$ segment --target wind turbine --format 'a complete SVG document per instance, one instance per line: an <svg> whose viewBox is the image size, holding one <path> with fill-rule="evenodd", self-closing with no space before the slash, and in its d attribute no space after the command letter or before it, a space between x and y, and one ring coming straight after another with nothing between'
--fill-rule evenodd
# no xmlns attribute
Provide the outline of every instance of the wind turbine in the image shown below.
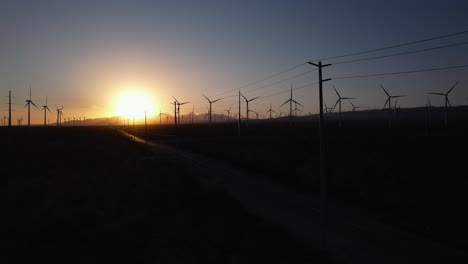
<svg viewBox="0 0 468 264"><path fill-rule="evenodd" d="M229 109L225 110L228 114L228 121L230 121L230 116L231 118L230 113L230 112L232 108L232 105Z"/></svg>
<svg viewBox="0 0 468 264"><path fill-rule="evenodd" d="M298 108L298 104L296 103L295 102L295 106L294 110L293 108L294 116L297 117L297 111L302 112L302 110Z"/></svg>
<svg viewBox="0 0 468 264"><path fill-rule="evenodd" d="M363 106L355 106L350 99L349 101L353 108L352 111L353 112L357 111L355 110L362 107Z"/></svg>
<svg viewBox="0 0 468 264"><path fill-rule="evenodd" d="M194 107L193 105L192 112L190 112L191 118L191 123L193 126L194 120L194 113L195 115L194 111Z"/></svg>
<svg viewBox="0 0 468 264"><path fill-rule="evenodd" d="M391 108L392 110L391 100L392 98L396 98L397 101L399 99L397 98L408 96L406 95L391 95L386 91L382 85L380 85L380 86L385 93L388 97L385 103L383 109L384 107L384 110L388 103L388 108L391 116ZM393 118L396 119L396 110L394 110L394 113ZM390 117L389 125L391 125L391 119ZM395 105L396 107L396 104Z"/></svg>
<svg viewBox="0 0 468 264"><path fill-rule="evenodd" d="M57 126L61 126L61 118L63 106L60 108L59 108L55 105L54 105L56 109L57 113Z"/></svg>
<svg viewBox="0 0 468 264"><path fill-rule="evenodd" d="M222 98L217 99L212 101L206 96L203 94L202 94L207 100L209 103L209 124L211 127L212 123L212 104L222 99Z"/></svg>
<svg viewBox="0 0 468 264"><path fill-rule="evenodd" d="M324 108L324 112L327 113L331 113L333 110L333 108L327 106L324 100L323 102L325 107Z"/></svg>
<svg viewBox="0 0 468 264"><path fill-rule="evenodd" d="M28 106L28 128L30 125L30 106L31 104L39 110L37 106L34 103L31 98L32 94L31 89L31 84L30 86L30 95L29 100L26 100L26 105L24 107Z"/></svg>
<svg viewBox="0 0 468 264"><path fill-rule="evenodd" d="M293 102L303 107L303 105L302 105L293 99L292 90L292 83L291 85L290 94L290 98L281 105L280 106L280 107L284 105L289 102L290 106L290 110L289 114L290 120L290 127L292 124L292 113L293 109L292 108L292 104Z"/></svg>
<svg viewBox="0 0 468 264"><path fill-rule="evenodd" d="M445 93L427 93L430 94L435 95L444 96L445 100L444 114L445 126L449 125L448 124L448 119L447 115L448 111L448 107L451 106L448 96L453 89L457 86L458 82L456 82L448 91L448 92L444 94Z"/></svg>
<svg viewBox="0 0 468 264"><path fill-rule="evenodd" d="M396 98L408 96L406 95L391 95L386 91L382 85L380 85L380 86L386 94L388 97L385 103L383 108L385 108L387 105L388 103L388 109L390 110L392 109L391 100L392 98Z"/></svg>
<svg viewBox="0 0 468 264"><path fill-rule="evenodd" d="M177 105L176 111L175 113L177 117L176 120L176 125L179 126L180 124L180 106L185 104L189 103L188 101L186 102L180 103L173 95L173 97L175 101L175 105Z"/></svg>
<svg viewBox="0 0 468 264"><path fill-rule="evenodd" d="M48 126L47 125L46 120L47 122L47 111L51 112L49 108L48 109L47 99L48 99L46 96L46 101L45 106L44 104L42 108L44 112L44 127Z"/></svg>
<svg viewBox="0 0 468 264"><path fill-rule="evenodd" d="M259 98L260 96L255 97L250 99L247 99L242 93L241 96L245 99L246 103L246 125L248 128L249 114L249 102L253 101Z"/></svg>
<svg viewBox="0 0 468 264"><path fill-rule="evenodd" d="M332 85L338 97L338 99L335 104L333 108L334 110L338 104L339 108L339 124L340 128L342 126L342 122L341 107L341 103L343 99L348 100L356 99L357 98L345 97L341 97L341 96L336 89L334 85Z"/></svg>
<svg viewBox="0 0 468 264"><path fill-rule="evenodd" d="M272 113L276 113L277 112L273 110L272 107L271 102L270 104L270 108L267 112L266 110L266 113L269 113L269 118L271 121L272 117Z"/></svg>

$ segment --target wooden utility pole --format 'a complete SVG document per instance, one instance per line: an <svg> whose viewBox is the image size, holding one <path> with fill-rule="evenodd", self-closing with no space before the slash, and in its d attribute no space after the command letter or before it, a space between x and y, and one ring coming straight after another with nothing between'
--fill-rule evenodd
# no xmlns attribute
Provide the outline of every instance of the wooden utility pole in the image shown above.
<svg viewBox="0 0 468 264"><path fill-rule="evenodd" d="M239 89L238 101L239 99L238 103L239 107L238 108L238 137L242 136L241 135L241 94Z"/></svg>
<svg viewBox="0 0 468 264"><path fill-rule="evenodd" d="M320 217L320 221L322 233L321 235L322 239L322 246L325 247L326 243L326 239L325 232L327 219L326 210L326 180L325 167L326 163L325 154L324 124L323 111L323 82L331 80L331 78L325 79L322 78L322 68L330 66L332 64L323 64L319 60L318 64L310 62L307 63L318 67L319 77L319 109L320 113L319 126L320 152L320 209L321 213Z"/></svg>
<svg viewBox="0 0 468 264"><path fill-rule="evenodd" d="M8 126L11 127L11 89L9 92L9 113L8 122Z"/></svg>

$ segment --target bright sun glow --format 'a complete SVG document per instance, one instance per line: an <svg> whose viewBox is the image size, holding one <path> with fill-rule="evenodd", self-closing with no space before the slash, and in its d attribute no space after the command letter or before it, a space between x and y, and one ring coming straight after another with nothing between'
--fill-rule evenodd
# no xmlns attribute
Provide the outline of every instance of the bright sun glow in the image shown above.
<svg viewBox="0 0 468 264"><path fill-rule="evenodd" d="M153 104L149 98L141 93L131 92L132 93L127 93L120 96L116 101L115 114L119 116L130 118L143 118L145 115L145 111L147 116L155 115L155 108Z"/></svg>

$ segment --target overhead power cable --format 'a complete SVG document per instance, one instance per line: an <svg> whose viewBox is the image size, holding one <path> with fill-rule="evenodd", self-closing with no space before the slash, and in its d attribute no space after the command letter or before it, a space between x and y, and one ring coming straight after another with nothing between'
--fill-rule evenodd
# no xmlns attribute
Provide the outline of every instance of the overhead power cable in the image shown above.
<svg viewBox="0 0 468 264"><path fill-rule="evenodd" d="M425 72L435 71L446 70L462 68L468 68L468 65L460 65L458 66L444 67L438 68L424 69L420 70L402 71L398 72L382 73L363 75L349 76L343 76L331 78L332 80L343 79L363 78L368 77L382 76L395 75L407 74Z"/></svg>
<svg viewBox="0 0 468 264"><path fill-rule="evenodd" d="M343 64L350 63L358 62L384 58L398 56L423 52L453 47L464 45L468 45L468 42L461 42L463 43L459 43L448 45L440 46L431 48L423 49L412 51L405 52L392 54L379 56L372 57L360 59L352 60L337 62L333 63L333 65Z"/></svg>

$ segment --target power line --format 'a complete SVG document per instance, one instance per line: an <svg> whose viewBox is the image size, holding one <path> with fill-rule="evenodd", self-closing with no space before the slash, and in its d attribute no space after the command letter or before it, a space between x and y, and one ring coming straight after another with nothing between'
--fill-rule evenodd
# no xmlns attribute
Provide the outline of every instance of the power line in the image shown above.
<svg viewBox="0 0 468 264"><path fill-rule="evenodd" d="M358 62L384 58L398 56L423 52L446 48L459 46L462 45L467 45L468 43L468 42L461 42L463 43L458 43L454 44L441 46L430 48L412 51L399 53L392 54L379 56L366 58L353 60L344 61L333 63L333 65L343 64L350 63Z"/></svg>
<svg viewBox="0 0 468 264"><path fill-rule="evenodd" d="M313 60L310 62L314 62L328 60L346 57L363 54L368 53L385 50L414 44L426 42L434 40L439 39L460 35L468 33L468 30L464 31L463 31L445 35L433 37L425 39L394 45L388 46L381 48L367 50L359 52L352 53L336 56L319 59Z"/></svg>
<svg viewBox="0 0 468 264"><path fill-rule="evenodd" d="M318 70L316 69L314 69L294 76L284 79L278 81L274 83L266 85L256 88L243 92L246 93L258 90L275 85L279 83L285 82L285 81L293 79L307 74Z"/></svg>
<svg viewBox="0 0 468 264"><path fill-rule="evenodd" d="M334 59L352 56L379 51L400 47L406 46L414 44L426 42L438 39L441 39L468 33L468 29L464 31L457 32L450 34L442 35L415 41L407 42L399 44L373 49L357 52L346 54L335 56L322 58L309 61L314 62ZM248 87L267 80L274 77L279 75L290 71L300 67L308 63L302 63L295 66L289 68L268 76L267 77L239 87L232 89L226 91L215 95L210 97L216 97L222 95Z"/></svg>
<svg viewBox="0 0 468 264"><path fill-rule="evenodd" d="M285 93L290 92L289 88L288 90L284 90L276 93L274 94L272 94L265 96L260 97L259 100L262 99L263 99L274 96ZM319 84L319 82L316 82L314 83L307 84L296 88L291 89L294 90L298 90L311 86Z"/></svg>
<svg viewBox="0 0 468 264"><path fill-rule="evenodd" d="M332 80L343 79L363 78L367 77L382 76L392 75L409 74L413 73L426 72L444 70L454 69L463 68L467 68L468 66L468 65L461 65L457 66L445 67L440 68L436 68L417 70L406 71L396 72L384 73L372 74L364 75L348 76L344 76L331 78Z"/></svg>
<svg viewBox="0 0 468 264"><path fill-rule="evenodd" d="M265 78L248 84L220 93L213 96L210 97L216 97L224 94L242 89L253 85L264 81L279 75L286 72L293 70L302 66L306 64L307 63L304 63L297 65L284 70L277 73L271 75Z"/></svg>

